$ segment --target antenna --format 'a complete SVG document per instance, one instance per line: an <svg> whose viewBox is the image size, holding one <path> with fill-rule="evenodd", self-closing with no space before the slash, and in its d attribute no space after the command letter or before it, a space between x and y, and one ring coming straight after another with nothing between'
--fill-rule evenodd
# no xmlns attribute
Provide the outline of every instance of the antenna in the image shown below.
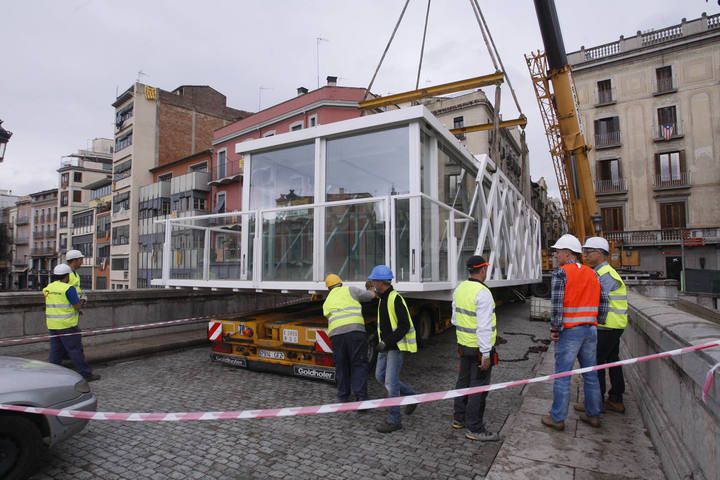
<svg viewBox="0 0 720 480"><path fill-rule="evenodd" d="M321 37L316 37L316 72L317 84L317 88L319 88L320 84L320 76L319 72L320 68L319 50L320 42L325 41L325 42L329 42L329 40Z"/></svg>
<svg viewBox="0 0 720 480"><path fill-rule="evenodd" d="M149 77L149 75L144 72L140 69L137 73L137 78L136 82L139 84L142 78L143 77Z"/></svg>
<svg viewBox="0 0 720 480"><path fill-rule="evenodd" d="M259 112L262 108L261 106L262 92L265 90L270 90L273 88L260 86L259 88L258 103L258 110Z"/></svg>

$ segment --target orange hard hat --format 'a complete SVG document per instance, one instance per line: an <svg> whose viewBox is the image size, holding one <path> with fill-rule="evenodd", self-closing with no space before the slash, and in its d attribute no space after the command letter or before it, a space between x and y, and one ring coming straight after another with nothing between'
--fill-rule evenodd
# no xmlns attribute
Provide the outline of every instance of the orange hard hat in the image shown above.
<svg viewBox="0 0 720 480"><path fill-rule="evenodd" d="M326 276L325 282L326 286L328 289L342 283L342 280L338 275L334 274L330 274Z"/></svg>

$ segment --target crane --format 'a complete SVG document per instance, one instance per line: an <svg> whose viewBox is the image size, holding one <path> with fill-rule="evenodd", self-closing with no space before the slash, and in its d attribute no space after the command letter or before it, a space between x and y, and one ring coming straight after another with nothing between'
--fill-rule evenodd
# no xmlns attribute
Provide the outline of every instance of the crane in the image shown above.
<svg viewBox="0 0 720 480"><path fill-rule="evenodd" d="M545 51L538 51L525 56L537 99L557 179L564 211L570 232L575 234L583 243L586 237L599 235L601 230L601 219L595 195L587 152L592 148L586 141L584 128L579 112L577 96L572 76L572 69L568 63L556 10L554 0L534 0L536 12L543 40Z"/></svg>

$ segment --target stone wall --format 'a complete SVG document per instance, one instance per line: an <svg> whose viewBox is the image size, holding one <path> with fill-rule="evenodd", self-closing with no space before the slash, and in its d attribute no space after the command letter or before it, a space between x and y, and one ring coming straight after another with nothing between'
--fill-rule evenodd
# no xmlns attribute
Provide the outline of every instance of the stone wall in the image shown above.
<svg viewBox="0 0 720 480"><path fill-rule="evenodd" d="M720 470L720 377L720 372L716 372L715 384L709 393L707 405L702 402L702 388L706 374L711 367L720 361L720 347L708 350L639 364L624 369L627 381L632 384L646 425L659 454L668 479L714 479ZM623 358L640 356L689 346L720 338L720 326L647 297L631 292L629 296L630 308L630 323L622 339Z"/></svg>
<svg viewBox="0 0 720 480"><path fill-rule="evenodd" d="M89 301L80 318L80 327L85 330L105 329L210 315L246 313L273 307L302 298L297 296L274 293L234 292L228 290L219 292L167 289L141 289L137 290L124 290L88 292ZM44 312L44 297L41 292L15 292L11 293L0 293L0 340L8 338L47 334ZM149 335L158 335L165 332L172 333L207 328L205 322L146 330L140 330L85 337L83 343L88 344L97 344L131 339ZM47 341L28 345L0 347L0 355L18 355L47 349Z"/></svg>

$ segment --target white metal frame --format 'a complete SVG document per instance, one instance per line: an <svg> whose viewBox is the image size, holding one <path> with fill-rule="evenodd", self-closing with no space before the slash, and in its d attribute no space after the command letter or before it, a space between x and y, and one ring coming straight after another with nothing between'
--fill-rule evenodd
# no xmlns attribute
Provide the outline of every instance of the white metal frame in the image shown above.
<svg viewBox="0 0 720 480"><path fill-rule="evenodd" d="M540 282L540 222L538 216L506 176L496 168L487 155L473 156L423 105L290 132L286 134L236 143L235 152L245 156L244 173L249 187L253 153L276 148L314 142L315 204L160 220L166 224L164 259L171 259L171 226L178 225L184 228L200 228L206 231L202 280L170 279L170 261L163 262L163 278L152 281L153 285L172 287L195 287L313 291L324 290L325 262L325 208L343 205L377 203L381 205L385 216L385 261L397 273L395 218L397 200L408 200L410 205L410 281L397 282L398 288L412 296L448 298L462 270L457 257L469 228L477 228L479 241L475 253L487 253L491 267L487 284L491 286L507 286ZM329 202L325 200L326 140L337 135L357 134L407 124L409 147L409 194ZM262 281L262 255L263 214L313 209L313 256L312 279L308 281ZM233 216L241 217L241 243L240 278L236 280L210 280L210 232L227 229L195 225L196 221ZM447 244L448 278L432 282L422 282L422 201L428 201L437 208L448 211L448 221L445 230ZM438 199L438 144L440 140L451 149L465 170L476 175L476 186L469 215L447 205ZM424 129L431 140L430 192L422 192L420 135ZM443 227L437 214L431 214L431 229L434 239L438 240ZM455 222L465 222L462 238L455 238ZM250 188L243 188L242 205L250 205ZM250 221L255 218L254 243L250 246ZM433 278L437 278L439 263L432 260ZM351 285L362 286L361 282L345 282ZM483 183L491 187L486 195ZM253 266L251 276L248 267L251 261ZM249 258L252 245L254 258Z"/></svg>

